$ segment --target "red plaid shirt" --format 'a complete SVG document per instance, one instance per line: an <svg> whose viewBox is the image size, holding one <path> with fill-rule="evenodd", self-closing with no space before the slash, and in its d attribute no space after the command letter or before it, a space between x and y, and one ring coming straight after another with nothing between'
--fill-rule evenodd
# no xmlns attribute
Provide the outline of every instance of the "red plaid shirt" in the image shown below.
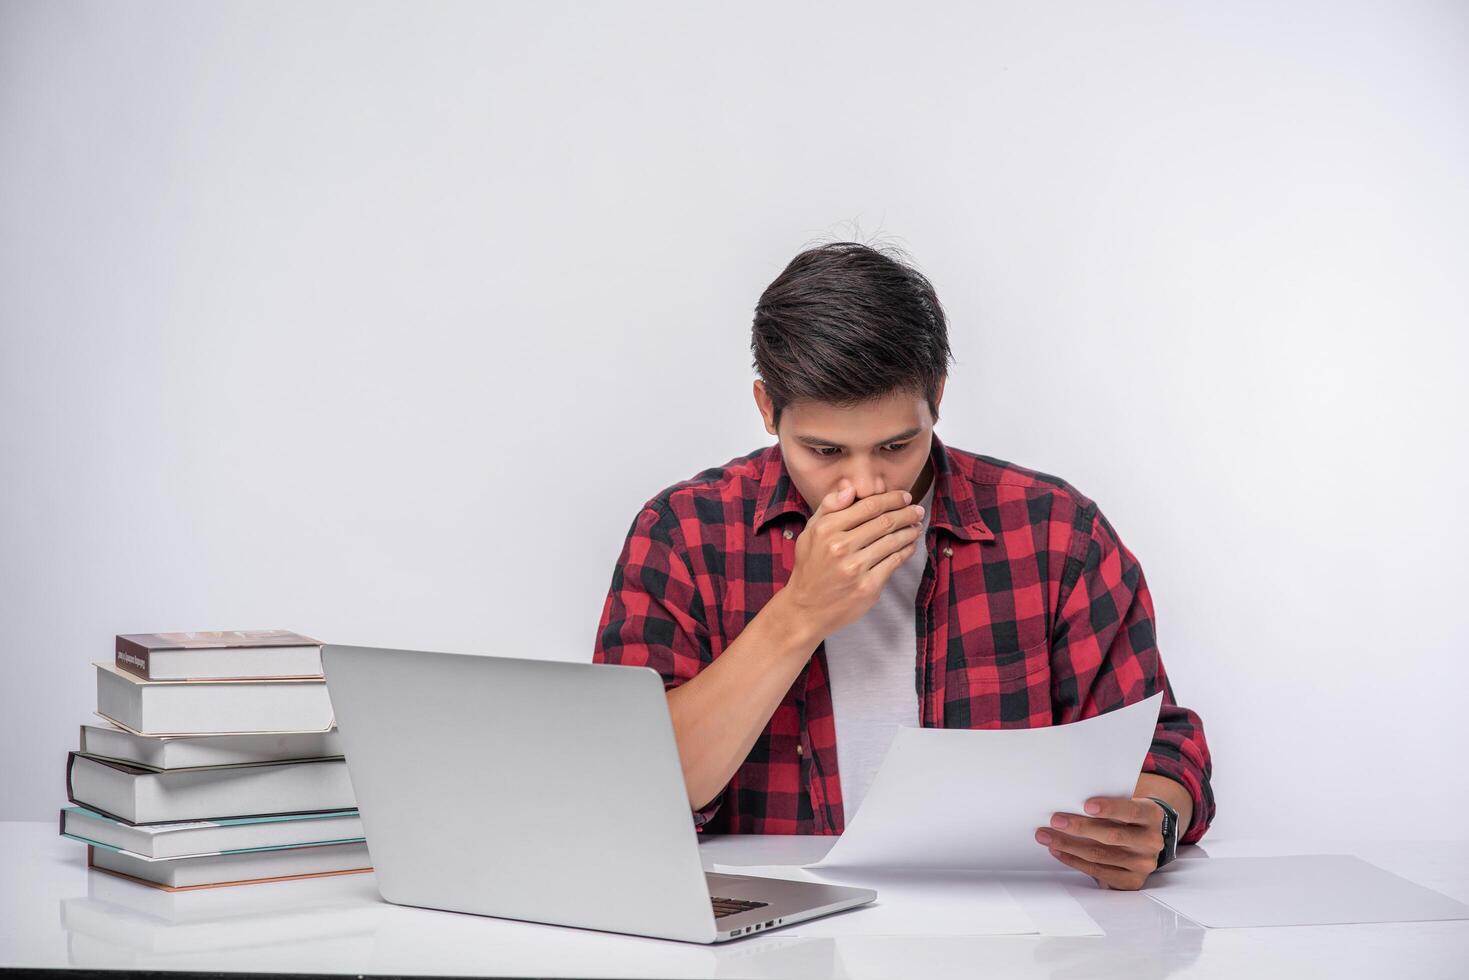
<svg viewBox="0 0 1469 980"><path fill-rule="evenodd" d="M915 681L921 726L988 729L1048 726L1088 718L1165 691L1161 716L1143 770L1168 776L1186 787L1194 800L1192 823L1181 840L1190 843L1201 838L1214 815L1210 757L1199 716L1176 704L1155 641L1152 601L1139 565L1094 503L1063 481L1007 462L946 447L933 436L934 490L926 541L929 558L917 595ZM692 678L726 649L790 577L796 540L811 512L788 475L777 443L671 486L645 504L629 530L601 616L593 661L653 667L670 689ZM698 829L731 833L838 834L845 826L825 644L817 648L725 789L693 818Z"/></svg>

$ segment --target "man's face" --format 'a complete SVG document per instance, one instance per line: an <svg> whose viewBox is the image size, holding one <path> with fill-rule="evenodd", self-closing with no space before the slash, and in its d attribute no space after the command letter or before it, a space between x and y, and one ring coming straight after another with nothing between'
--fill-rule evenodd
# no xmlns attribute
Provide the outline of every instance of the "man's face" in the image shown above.
<svg viewBox="0 0 1469 980"><path fill-rule="evenodd" d="M783 410L778 431L773 422L773 408L761 382L755 381L755 396L768 433L777 435L786 467L796 487L814 511L826 495L848 481L854 488L857 499L895 489L914 491L915 503L927 489L925 474L930 452L934 419L924 396L897 392L859 405L845 408L818 402L796 402Z"/></svg>

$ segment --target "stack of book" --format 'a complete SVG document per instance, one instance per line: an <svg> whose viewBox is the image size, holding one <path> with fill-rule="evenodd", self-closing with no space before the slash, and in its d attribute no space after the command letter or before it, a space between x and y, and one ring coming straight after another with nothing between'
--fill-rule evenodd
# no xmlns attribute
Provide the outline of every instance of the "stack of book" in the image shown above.
<svg viewBox="0 0 1469 980"><path fill-rule="evenodd" d="M79 747L67 757L67 797L75 805L61 810L61 834L88 844L88 866L170 891L371 870L359 815L333 721L317 641L282 629L220 632L119 635L112 663L96 662L98 724L81 725Z"/></svg>

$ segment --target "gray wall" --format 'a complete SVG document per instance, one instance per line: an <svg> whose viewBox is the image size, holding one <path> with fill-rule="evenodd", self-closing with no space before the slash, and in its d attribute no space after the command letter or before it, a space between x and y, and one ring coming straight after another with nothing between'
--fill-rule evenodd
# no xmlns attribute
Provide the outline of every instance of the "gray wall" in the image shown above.
<svg viewBox="0 0 1469 980"><path fill-rule="evenodd" d="M797 249L818 238L883 235L909 249L948 305L956 355L939 432L948 443L1063 475L1097 500L1142 562L1156 597L1160 642L1181 701L1201 711L1216 758L1220 835L1463 837L1469 789L1462 772L1464 657L1466 262L1469 258L1469 8L1459 2L753 5L5 3L0 9L0 658L1 818L48 819L62 802L63 758L94 703L92 669L118 631L286 626L334 641L587 659L615 557L639 504L669 483L767 443L749 394L748 326L755 297Z"/></svg>

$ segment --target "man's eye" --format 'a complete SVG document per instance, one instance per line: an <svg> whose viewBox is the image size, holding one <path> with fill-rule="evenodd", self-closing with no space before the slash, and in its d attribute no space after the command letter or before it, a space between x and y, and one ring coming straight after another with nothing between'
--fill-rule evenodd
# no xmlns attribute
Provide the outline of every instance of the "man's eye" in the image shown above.
<svg viewBox="0 0 1469 980"><path fill-rule="evenodd" d="M811 447L813 452L821 458L830 458L840 454L841 450L833 447ZM889 444L883 447L883 450L891 454L896 454L905 450L911 444L907 442Z"/></svg>

